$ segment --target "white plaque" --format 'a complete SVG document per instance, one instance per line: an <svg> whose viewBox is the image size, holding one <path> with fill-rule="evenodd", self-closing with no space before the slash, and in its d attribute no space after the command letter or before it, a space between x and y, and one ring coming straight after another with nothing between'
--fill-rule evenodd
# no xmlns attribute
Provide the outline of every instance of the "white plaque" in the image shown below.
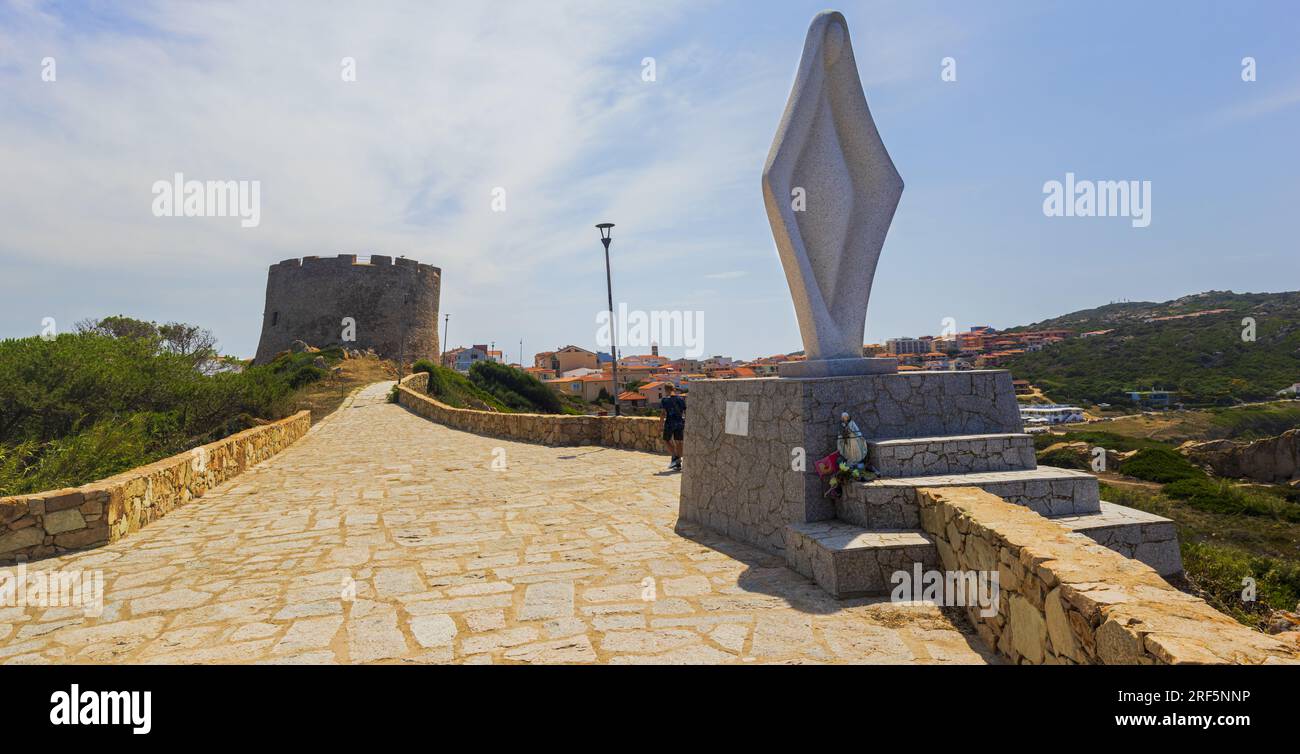
<svg viewBox="0 0 1300 754"><path fill-rule="evenodd" d="M725 420L725 433L740 436L748 436L749 403L745 402L728 401L726 405Z"/></svg>

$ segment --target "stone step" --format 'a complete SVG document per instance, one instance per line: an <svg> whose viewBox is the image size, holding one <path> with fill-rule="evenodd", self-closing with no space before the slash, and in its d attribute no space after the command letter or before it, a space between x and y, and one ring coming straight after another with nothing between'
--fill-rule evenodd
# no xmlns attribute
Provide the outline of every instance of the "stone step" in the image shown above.
<svg viewBox="0 0 1300 754"><path fill-rule="evenodd" d="M1005 433L930 437L868 441L870 450L869 463L876 473L883 477L912 477L1015 470L1031 470L1037 467L1033 439L1025 433Z"/></svg>
<svg viewBox="0 0 1300 754"><path fill-rule="evenodd" d="M1010 502L1022 505L1046 516L1094 513L1100 510L1099 486L1096 477L1081 471L1048 467L1034 469L982 472L968 474L882 478L870 482L848 485L835 505L837 516L840 520L873 530L919 529L919 513L914 490L923 487L971 486L981 488Z"/></svg>
<svg viewBox="0 0 1300 754"><path fill-rule="evenodd" d="M890 576L897 571L912 571L918 562L924 570L942 570L938 551L930 535L918 529L872 530L837 519L819 522L791 524L785 528L786 561L791 569L814 580L820 587L838 599L888 594L895 585ZM1183 571L1173 522L1159 516L1103 501L1098 512L1080 515L1051 516L1047 518L1071 530L1075 536L1085 537L1128 557L1143 562L1163 576L1175 575Z"/></svg>
<svg viewBox="0 0 1300 754"><path fill-rule="evenodd" d="M1183 572L1179 546L1174 522L1160 516L1101 500L1099 513L1053 516L1049 518L1079 534L1128 557L1145 563L1163 576L1170 576Z"/></svg>
<svg viewBox="0 0 1300 754"><path fill-rule="evenodd" d="M911 571L915 562L922 562L926 570L940 568L937 548L929 535L917 530L871 531L837 520L791 524L786 527L786 556L789 567L799 573L814 580L821 588L838 599L889 593L891 588L890 575L899 570Z"/></svg>

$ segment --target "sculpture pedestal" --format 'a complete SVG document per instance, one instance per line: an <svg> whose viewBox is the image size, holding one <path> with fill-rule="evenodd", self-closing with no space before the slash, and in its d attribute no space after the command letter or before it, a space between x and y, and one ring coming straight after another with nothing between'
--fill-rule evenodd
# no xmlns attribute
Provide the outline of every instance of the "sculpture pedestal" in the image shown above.
<svg viewBox="0 0 1300 754"><path fill-rule="evenodd" d="M692 381L689 391L679 518L777 554L785 550L786 525L835 518L836 511L815 471L816 460L834 451L840 413L848 411L869 441L892 439L1022 432L1019 412L1009 372L1000 371L920 372L798 379L772 378Z"/></svg>
<svg viewBox="0 0 1300 754"><path fill-rule="evenodd" d="M889 357L853 358L795 361L783 362L778 365L778 375L783 378L815 378L897 373L898 362L896 358Z"/></svg>

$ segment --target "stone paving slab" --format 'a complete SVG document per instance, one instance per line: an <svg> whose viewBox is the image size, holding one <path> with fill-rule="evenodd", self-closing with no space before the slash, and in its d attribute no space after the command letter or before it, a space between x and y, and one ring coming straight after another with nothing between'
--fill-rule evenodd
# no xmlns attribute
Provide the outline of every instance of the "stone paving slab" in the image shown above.
<svg viewBox="0 0 1300 754"><path fill-rule="evenodd" d="M836 600L774 556L700 529L675 530L680 476L663 472L661 456L595 447L546 447L471 435L434 424L384 401L391 383L372 385L289 449L135 534L105 547L29 563L28 571L101 570L105 588L104 611L94 618L75 607L0 607L0 663L997 663L961 618L926 604L894 604L878 599Z"/></svg>

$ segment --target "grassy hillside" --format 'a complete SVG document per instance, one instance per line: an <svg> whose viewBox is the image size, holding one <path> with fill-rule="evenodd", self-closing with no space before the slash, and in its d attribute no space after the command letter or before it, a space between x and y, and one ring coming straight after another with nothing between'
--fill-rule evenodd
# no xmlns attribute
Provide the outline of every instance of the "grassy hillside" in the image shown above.
<svg viewBox="0 0 1300 754"><path fill-rule="evenodd" d="M1211 476L1176 452L1172 445L1148 439L1137 439L1104 431L1089 430L1034 438L1041 463L1087 468L1087 459L1064 451L1041 451L1060 440L1082 442L1119 451L1137 450L1116 468L1102 474L1102 499L1171 518L1177 527L1188 587L1218 608L1250 626L1263 627L1272 610L1293 610L1300 599L1300 490L1275 485L1243 484ZM1259 587L1255 602L1242 600L1244 578L1253 578Z"/></svg>
<svg viewBox="0 0 1300 754"><path fill-rule="evenodd" d="M284 355L267 365L245 368L218 360L209 344L197 351L166 335L165 327L119 317L107 319L114 327L91 327L47 341L38 337L0 341L0 495L12 495L83 484L184 451L290 413L295 392L329 373L312 363L320 356L330 365L342 357L338 350Z"/></svg>
<svg viewBox="0 0 1300 754"><path fill-rule="evenodd" d="M1156 440L1177 444L1187 440L1229 439L1236 440L1252 440L1275 436L1300 425L1300 402L1288 400L1234 407L1193 410L1181 410L1136 414L1115 418L1104 425L1106 433L1133 438ZM1074 428L1058 428L1058 431L1074 432Z"/></svg>
<svg viewBox="0 0 1300 754"><path fill-rule="evenodd" d="M1261 628L1271 610L1294 610L1300 598L1300 524L1281 516L1226 512L1177 498L1161 490L1112 483L1102 485L1102 497L1106 500L1173 519L1177 527L1186 578L1192 590L1220 610L1249 625ZM1252 602L1242 600L1244 578L1254 579L1257 585L1256 599ZM1278 501L1277 506L1297 505Z"/></svg>
<svg viewBox="0 0 1300 754"><path fill-rule="evenodd" d="M1030 380L1056 401L1127 405L1126 390L1178 390L1181 400L1190 405L1225 405L1272 398L1278 390L1300 380L1300 292L1269 294L1238 294L1230 292L1207 292L1159 304L1145 302L1114 304L1061 316L1015 329L1067 328L1080 332L1114 330L1106 335L1072 339L1037 352L1020 355L1005 364L1016 377ZM1243 319L1250 316L1255 322L1255 340L1243 340ZM1226 311L1178 319L1156 319L1219 309Z"/></svg>

